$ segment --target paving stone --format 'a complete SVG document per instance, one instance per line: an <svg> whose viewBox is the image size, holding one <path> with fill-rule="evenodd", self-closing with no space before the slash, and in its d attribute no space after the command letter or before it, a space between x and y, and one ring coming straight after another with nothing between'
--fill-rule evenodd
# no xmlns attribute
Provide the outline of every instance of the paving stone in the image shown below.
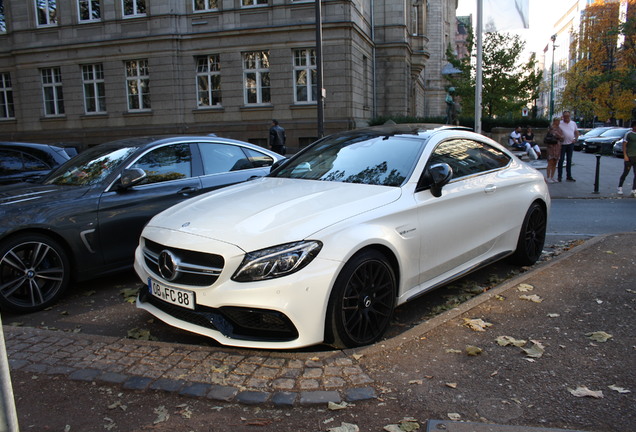
<svg viewBox="0 0 636 432"><path fill-rule="evenodd" d="M129 378L123 384L124 389L136 390L145 390L152 383L153 379L145 377L134 376Z"/></svg>
<svg viewBox="0 0 636 432"><path fill-rule="evenodd" d="M295 381L294 379L284 378L281 378L277 379L272 382L272 386L274 389L281 390L289 390L293 389L295 385Z"/></svg>
<svg viewBox="0 0 636 432"><path fill-rule="evenodd" d="M50 366L40 363L33 363L26 366L23 369L24 371L33 373L46 374L50 368Z"/></svg>
<svg viewBox="0 0 636 432"><path fill-rule="evenodd" d="M364 400L373 399L377 397L375 390L371 387L365 387L361 388L355 388L347 389L344 394L345 401L352 402Z"/></svg>
<svg viewBox="0 0 636 432"><path fill-rule="evenodd" d="M342 400L340 394L336 391L313 391L309 392L301 392L300 397L300 405L308 405L325 404L329 402L340 403Z"/></svg>
<svg viewBox="0 0 636 432"><path fill-rule="evenodd" d="M181 380L175 380L162 378L153 382L150 386L151 389L164 391L171 392L176 392L180 390L186 383L185 381Z"/></svg>
<svg viewBox="0 0 636 432"><path fill-rule="evenodd" d="M198 383L193 383L195 384L188 385L181 389L180 394L186 396L190 396L201 397L206 396L209 392L211 388L210 384Z"/></svg>
<svg viewBox="0 0 636 432"><path fill-rule="evenodd" d="M261 404L266 402L270 396L269 392L248 391L244 391L237 394L236 400L241 403L251 405Z"/></svg>
<svg viewBox="0 0 636 432"><path fill-rule="evenodd" d="M118 373L114 372L106 372L104 373L98 377L98 380L101 381L111 383L115 383L120 384L126 381L129 377L128 375Z"/></svg>
<svg viewBox="0 0 636 432"><path fill-rule="evenodd" d="M9 365L11 369L15 369L15 370L23 368L29 365L30 364L29 362L25 360L15 359L10 358L9 361Z"/></svg>
<svg viewBox="0 0 636 432"><path fill-rule="evenodd" d="M57 375L67 375L77 370L76 369L76 368L69 366L54 366L49 368L47 372L48 374Z"/></svg>
<svg viewBox="0 0 636 432"><path fill-rule="evenodd" d="M102 374L102 371L95 369L80 369L70 374L69 377L70 379L78 381L92 381L98 376Z"/></svg>
<svg viewBox="0 0 636 432"><path fill-rule="evenodd" d="M217 400L229 402L237 395L238 391L236 388L228 386L212 385L211 389L207 395L207 398Z"/></svg>
<svg viewBox="0 0 636 432"><path fill-rule="evenodd" d="M278 407L293 406L295 403L298 396L297 393L291 392L277 392L272 395L271 401L274 405Z"/></svg>

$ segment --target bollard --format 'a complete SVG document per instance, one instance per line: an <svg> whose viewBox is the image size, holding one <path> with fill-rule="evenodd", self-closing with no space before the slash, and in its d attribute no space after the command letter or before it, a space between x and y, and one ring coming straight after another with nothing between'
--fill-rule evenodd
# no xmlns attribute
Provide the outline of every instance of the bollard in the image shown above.
<svg viewBox="0 0 636 432"><path fill-rule="evenodd" d="M601 154L596 154L596 169L595 178L594 189L593 193L598 195L599 191L599 187L600 169L600 164Z"/></svg>
<svg viewBox="0 0 636 432"><path fill-rule="evenodd" d="M0 432L18 432L18 421L10 378L8 361L6 351L1 316L0 319L0 399Z"/></svg>

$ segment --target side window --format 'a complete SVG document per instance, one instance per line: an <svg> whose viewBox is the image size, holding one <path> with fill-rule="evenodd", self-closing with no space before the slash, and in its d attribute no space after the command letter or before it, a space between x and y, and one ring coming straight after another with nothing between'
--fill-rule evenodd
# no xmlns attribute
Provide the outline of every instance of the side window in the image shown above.
<svg viewBox="0 0 636 432"><path fill-rule="evenodd" d="M451 166L453 173L453 179L477 174L487 171L500 168L508 164L509 160L507 155L493 147L474 141L466 139L455 139L440 143L433 153L429 164L446 163Z"/></svg>
<svg viewBox="0 0 636 432"><path fill-rule="evenodd" d="M261 153L257 151L246 148L242 150L244 150L253 166L259 168L261 167L272 166L274 162L273 158L265 154Z"/></svg>
<svg viewBox="0 0 636 432"><path fill-rule="evenodd" d="M23 159L25 170L30 171L45 171L50 170L50 167L44 162L39 159L28 154L23 154Z"/></svg>
<svg viewBox="0 0 636 432"><path fill-rule="evenodd" d="M192 177L192 158L189 144L181 144L169 145L155 149L147 153L138 160L131 168L142 168L146 173L148 177L140 184L149 184Z"/></svg>
<svg viewBox="0 0 636 432"><path fill-rule="evenodd" d="M203 167L205 175L215 174L252 168L254 167L246 155L240 147L232 145L216 143L200 143L199 146L203 163Z"/></svg>
<svg viewBox="0 0 636 432"><path fill-rule="evenodd" d="M9 175L21 172L23 169L23 164L22 159L19 153L7 150L0 150L0 175Z"/></svg>

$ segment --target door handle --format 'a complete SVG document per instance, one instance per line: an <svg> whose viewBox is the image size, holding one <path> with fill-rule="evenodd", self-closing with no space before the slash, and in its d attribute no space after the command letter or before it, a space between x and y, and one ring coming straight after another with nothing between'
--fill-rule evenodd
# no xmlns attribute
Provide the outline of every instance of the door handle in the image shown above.
<svg viewBox="0 0 636 432"><path fill-rule="evenodd" d="M179 190L178 194L185 195L183 196L188 196L192 194L194 194L199 191L199 188L191 187L186 187Z"/></svg>
<svg viewBox="0 0 636 432"><path fill-rule="evenodd" d="M487 193L491 193L495 192L497 188L496 185L490 184L492 185L488 185L484 188L484 192Z"/></svg>

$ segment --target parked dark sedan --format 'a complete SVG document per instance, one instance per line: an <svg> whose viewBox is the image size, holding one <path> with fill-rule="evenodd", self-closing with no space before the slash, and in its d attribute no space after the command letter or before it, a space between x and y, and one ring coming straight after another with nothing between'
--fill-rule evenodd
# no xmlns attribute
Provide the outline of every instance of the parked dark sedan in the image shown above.
<svg viewBox="0 0 636 432"><path fill-rule="evenodd" d="M590 130L583 134L580 133L578 139L574 143L573 149L579 151L583 149L584 143L587 139L592 138L598 137L604 132L613 128L611 127L605 126L603 127L597 127Z"/></svg>
<svg viewBox="0 0 636 432"><path fill-rule="evenodd" d="M71 155L62 147L51 145L34 143L14 142L0 142L0 185L15 183L28 180L34 180L42 177L58 166L69 160Z"/></svg>
<svg viewBox="0 0 636 432"><path fill-rule="evenodd" d="M136 138L102 144L87 150L53 171L39 183L6 185L0 191L0 308L23 312L37 311L55 302L73 280L84 280L132 266L134 253L142 228L152 216L176 203L205 192L267 174L281 156L260 147L239 141L208 136L204 137Z"/></svg>
<svg viewBox="0 0 636 432"><path fill-rule="evenodd" d="M583 145L583 150L588 153L594 153L599 152L603 154L612 154L612 150L615 143L623 138L626 132L630 130L629 128L612 128L602 133L600 136L594 138L590 138L585 141Z"/></svg>

